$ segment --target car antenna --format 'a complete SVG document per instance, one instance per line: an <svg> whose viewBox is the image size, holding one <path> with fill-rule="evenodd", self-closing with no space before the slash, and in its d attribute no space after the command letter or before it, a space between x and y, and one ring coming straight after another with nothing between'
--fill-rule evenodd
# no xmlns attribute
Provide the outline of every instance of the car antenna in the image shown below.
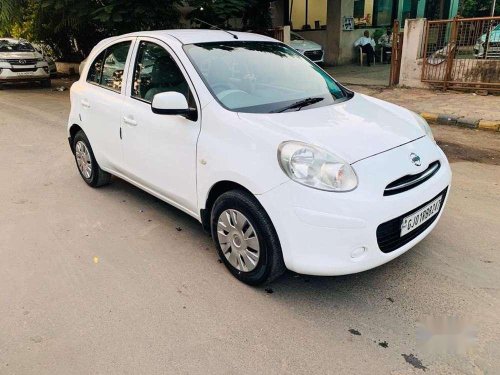
<svg viewBox="0 0 500 375"><path fill-rule="evenodd" d="M194 18L194 20L207 25L211 27L227 33L231 35L234 39L238 39L238 37L237 35L233 33L223 29L217 26L211 24L198 18Z"/></svg>

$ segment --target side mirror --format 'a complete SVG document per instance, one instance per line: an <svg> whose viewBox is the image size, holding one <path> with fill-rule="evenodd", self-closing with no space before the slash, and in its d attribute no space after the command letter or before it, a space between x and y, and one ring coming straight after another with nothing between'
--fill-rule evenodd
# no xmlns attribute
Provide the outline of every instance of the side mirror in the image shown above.
<svg viewBox="0 0 500 375"><path fill-rule="evenodd" d="M156 94L153 98L152 104L151 105L153 113L157 114L172 115L180 115L185 117L193 121L197 120L197 112L195 108L189 108L188 103L184 95L178 92L171 91L169 92L164 92Z"/></svg>

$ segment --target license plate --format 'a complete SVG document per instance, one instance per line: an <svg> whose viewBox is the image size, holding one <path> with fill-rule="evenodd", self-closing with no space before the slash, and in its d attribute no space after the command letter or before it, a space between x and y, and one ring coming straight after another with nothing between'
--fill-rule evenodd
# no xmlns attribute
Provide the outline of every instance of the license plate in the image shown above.
<svg viewBox="0 0 500 375"><path fill-rule="evenodd" d="M33 72L19 72L18 71L17 76L32 76L33 74Z"/></svg>
<svg viewBox="0 0 500 375"><path fill-rule="evenodd" d="M427 221L439 212L440 207L442 202L442 195L416 212L412 214L405 217L402 222L400 235L401 237L417 228Z"/></svg>

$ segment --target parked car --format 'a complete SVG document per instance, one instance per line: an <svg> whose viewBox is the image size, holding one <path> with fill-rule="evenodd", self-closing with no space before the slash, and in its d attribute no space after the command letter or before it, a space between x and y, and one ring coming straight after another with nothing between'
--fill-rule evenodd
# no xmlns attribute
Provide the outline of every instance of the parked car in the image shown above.
<svg viewBox="0 0 500 375"><path fill-rule="evenodd" d="M451 180L451 172L447 159L434 140L430 128L423 118L403 108L347 89L292 48L266 36L210 30L177 30L140 32L106 39L93 49L79 79L71 88L71 110L68 123L69 142L81 177L92 188L110 183L112 175L123 179L196 218L212 236L220 258L231 273L241 281L253 285L271 281L288 269L301 273L317 275L339 275L359 272L381 265L402 254L426 237L436 225L445 205ZM111 55L119 61L113 71L112 64L104 68Z"/></svg>
<svg viewBox="0 0 500 375"><path fill-rule="evenodd" d="M490 58L500 58L500 24L498 24L490 33L488 46L487 57ZM474 48L474 56L477 58L484 58L484 49L487 36L487 32L479 37Z"/></svg>
<svg viewBox="0 0 500 375"><path fill-rule="evenodd" d="M53 51L51 47L43 43L38 44L32 43L32 45L38 53L40 53L45 61L46 61L49 67L49 70L51 78L53 78L57 76L57 67L55 61L53 57Z"/></svg>
<svg viewBox="0 0 500 375"><path fill-rule="evenodd" d="M0 85L7 82L16 82L39 81L43 87L50 87L51 83L48 63L44 59L42 55L28 42L22 39L0 38Z"/></svg>
<svg viewBox="0 0 500 375"><path fill-rule="evenodd" d="M296 50L300 53L307 57L312 61L316 63L322 63L324 60L324 54L323 47L317 43L309 40L303 39L305 38L294 32L290 32L290 45Z"/></svg>

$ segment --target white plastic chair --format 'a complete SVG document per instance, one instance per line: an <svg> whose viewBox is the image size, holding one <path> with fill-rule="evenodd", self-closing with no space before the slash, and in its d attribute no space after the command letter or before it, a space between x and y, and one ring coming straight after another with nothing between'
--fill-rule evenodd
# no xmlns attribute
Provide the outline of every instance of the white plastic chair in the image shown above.
<svg viewBox="0 0 500 375"><path fill-rule="evenodd" d="M363 66L364 58L365 54L366 55L368 54L364 53L361 46L358 46L359 50L360 58L360 65ZM373 64L375 64L376 58L374 53L373 60Z"/></svg>
<svg viewBox="0 0 500 375"><path fill-rule="evenodd" d="M383 59L384 55L383 48L381 48L380 51L380 61L382 64L384 60ZM390 58L392 57L392 51L387 51L389 52L386 52L387 57Z"/></svg>

